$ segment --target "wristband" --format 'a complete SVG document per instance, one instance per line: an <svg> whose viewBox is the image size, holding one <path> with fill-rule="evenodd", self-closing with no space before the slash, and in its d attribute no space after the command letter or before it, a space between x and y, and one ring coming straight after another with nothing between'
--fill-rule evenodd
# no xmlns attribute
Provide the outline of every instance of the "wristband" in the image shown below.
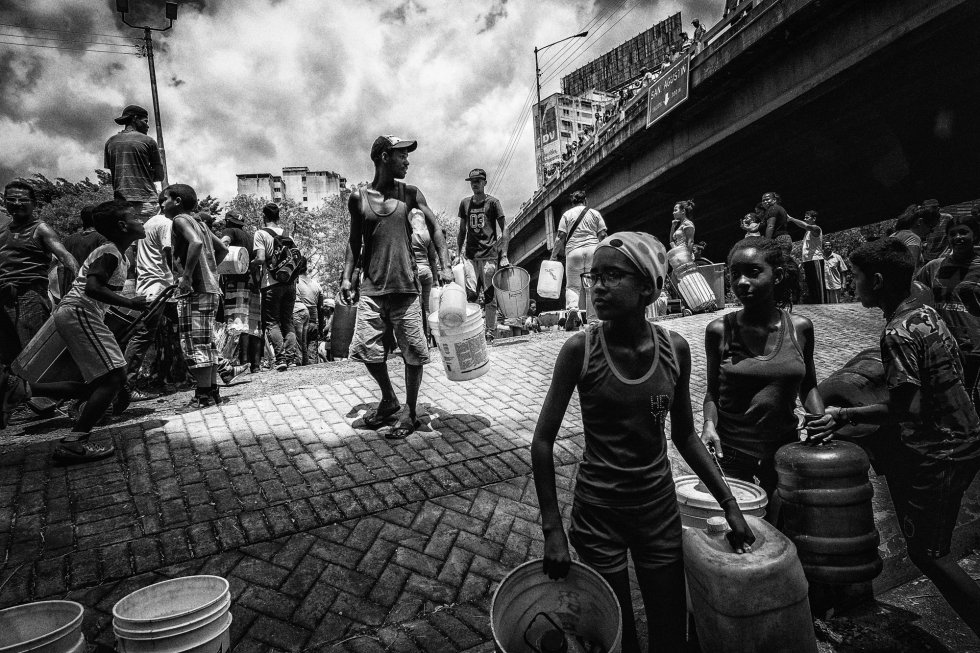
<svg viewBox="0 0 980 653"><path fill-rule="evenodd" d="M847 408L841 408L840 412L840 416L842 420L853 426L858 423L854 420L853 413Z"/></svg>
<svg viewBox="0 0 980 653"><path fill-rule="evenodd" d="M723 508L725 504L729 502L736 502L736 506L737 505L737 501L735 497L734 496L730 496L718 503Z"/></svg>

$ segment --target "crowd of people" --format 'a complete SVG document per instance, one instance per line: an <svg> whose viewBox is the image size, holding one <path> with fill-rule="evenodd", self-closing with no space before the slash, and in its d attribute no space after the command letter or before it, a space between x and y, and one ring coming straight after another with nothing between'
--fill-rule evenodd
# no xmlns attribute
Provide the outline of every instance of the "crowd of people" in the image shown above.
<svg viewBox="0 0 980 653"><path fill-rule="evenodd" d="M567 307L573 316L587 293L596 316L564 342L533 435L531 455L542 520L545 572L555 578L568 574L571 545L612 587L623 611L623 651L639 650L626 559L633 559L652 635L669 651L683 647L685 604L680 522L667 452L667 416L672 443L724 509L734 551L749 552L755 538L722 474L758 484L771 496L776 486L775 451L798 438L797 401L813 416L806 436L824 442L852 424L893 425L897 432L883 466L912 562L928 575L964 622L980 634L980 587L947 556L962 497L980 469L980 355L976 345L980 330L980 204L966 217L943 216L934 201L908 207L891 236L861 244L844 261L824 239L813 210L799 220L788 215L777 193L769 192L741 223L746 235L730 249L726 261L740 309L713 320L704 332L705 368L693 370L690 344L646 316L667 285L667 249L650 233L612 232L581 190L559 222L553 259L565 257ZM325 329L327 302L271 203L262 208L263 227L249 236L240 215L228 211L221 222L198 210L198 194L188 184L167 184L150 202L146 185L161 181L152 139L145 139L146 111L130 105L117 120L127 128L106 146L116 198L81 212L82 230L65 240L37 218L35 189L21 180L4 187L4 203L12 221L0 231L0 417L23 405L40 412L71 401L75 420L53 455L64 463L92 462L114 454L110 435L93 440L93 431L107 412L124 412L139 390L134 385L148 350L172 324L183 369L193 377L194 392L183 412L222 404L219 383L258 369L267 342L277 371L308 362L306 334ZM486 192L487 173L476 167L465 177L471 192L459 205L458 249L451 260L444 233L420 188L404 182L417 141L386 134L371 144L374 178L348 197L351 226L340 289L343 302L357 306L349 359L363 363L380 391L379 402L354 423L393 439L405 439L420 426L417 406L432 342L426 326L427 289L453 279L453 260L463 265L468 298L482 306L488 333L498 320L492 276L506 265L510 239L501 202ZM822 337L809 319L790 312L800 286L788 225L803 229L803 272L815 275L821 295L849 269L861 305L882 310L887 321L879 343L889 399L864 407L827 406L818 392L814 353ZM585 440L567 536L559 508L554 461L555 441L574 390L578 390ZM675 203L669 240L696 253L694 201ZM50 375L31 366L57 346L66 352L76 372ZM706 377L702 434L695 432L690 386L692 373ZM404 405L391 382L387 361L396 350L405 362ZM114 309L142 316L135 331L123 336L109 322ZM62 265L62 291L55 305L49 299L51 257ZM940 253L930 261L924 243L941 224ZM227 342L219 347L220 322Z"/></svg>

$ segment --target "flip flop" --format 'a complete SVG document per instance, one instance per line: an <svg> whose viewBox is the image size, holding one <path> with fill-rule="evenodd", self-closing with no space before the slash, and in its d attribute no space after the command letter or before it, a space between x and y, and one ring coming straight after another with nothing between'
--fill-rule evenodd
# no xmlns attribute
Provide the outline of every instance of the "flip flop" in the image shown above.
<svg viewBox="0 0 980 653"><path fill-rule="evenodd" d="M53 452L53 459L58 462L70 464L90 462L100 460L111 456L115 451L115 447L111 442L106 445L96 445L83 440L64 442Z"/></svg>
<svg viewBox="0 0 980 653"><path fill-rule="evenodd" d="M376 430L385 425L399 412L401 408L400 404L396 404L393 408L382 411L378 408L366 413L362 419L363 428L372 430Z"/></svg>
<svg viewBox="0 0 980 653"><path fill-rule="evenodd" d="M401 422L384 434L385 439L396 440L404 439L406 438L417 430L421 426L421 422L418 418L411 422Z"/></svg>

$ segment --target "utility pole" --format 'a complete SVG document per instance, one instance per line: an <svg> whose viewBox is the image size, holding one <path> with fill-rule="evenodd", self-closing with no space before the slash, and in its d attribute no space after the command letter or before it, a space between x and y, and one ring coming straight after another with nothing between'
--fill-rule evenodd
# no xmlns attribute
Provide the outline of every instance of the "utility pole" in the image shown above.
<svg viewBox="0 0 980 653"><path fill-rule="evenodd" d="M150 78L153 108L155 121L158 148L164 171L163 187L165 188L169 185L168 174L157 87L153 52L152 31L166 31L172 28L173 22L177 17L178 6L176 2L166 2L165 12L169 23L167 27L161 28L133 25L126 20L126 14L129 8L129 0L116 0L117 11L122 15L123 22L127 25L144 31L144 40Z"/></svg>
<svg viewBox="0 0 980 653"><path fill-rule="evenodd" d="M535 136L535 152L537 175L539 184L543 183L543 162L539 159L537 149L537 143L542 137L541 131L542 127L543 117L540 110L541 97L540 70L538 60L538 53L542 50L562 42L575 38L582 38L587 36L589 32L587 30L580 33L559 40L541 47L534 47L536 82L537 101L533 115L533 124Z"/></svg>

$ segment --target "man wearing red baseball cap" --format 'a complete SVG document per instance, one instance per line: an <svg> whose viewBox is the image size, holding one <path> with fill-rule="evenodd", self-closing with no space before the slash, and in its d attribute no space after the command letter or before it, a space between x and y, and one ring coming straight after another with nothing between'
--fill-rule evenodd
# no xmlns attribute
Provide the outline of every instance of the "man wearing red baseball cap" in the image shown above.
<svg viewBox="0 0 980 653"><path fill-rule="evenodd" d="M154 183L164 181L164 169L156 141L148 135L148 112L141 106L129 104L114 121L125 128L107 140L104 150L104 167L110 171L115 198L129 202L139 213L144 222L159 212L158 200L160 191Z"/></svg>
<svg viewBox="0 0 980 653"><path fill-rule="evenodd" d="M452 276L442 231L422 192L416 187L402 182L409 167L408 154L416 149L417 142L389 135L377 137L370 153L376 169L372 182L351 194L349 201L351 220L350 236L341 286L341 295L345 303L351 303L355 268L360 268L362 272L354 333L350 347L350 359L363 362L381 389L382 397L377 407L363 417L364 428L377 429L394 423L385 433L386 439L406 438L420 426L416 407L424 366L429 360L428 344L423 331L418 275L411 243L411 211L417 208L422 212L442 265L440 279L451 282ZM406 413L402 411L387 370L384 337L388 330L395 337L405 363Z"/></svg>

